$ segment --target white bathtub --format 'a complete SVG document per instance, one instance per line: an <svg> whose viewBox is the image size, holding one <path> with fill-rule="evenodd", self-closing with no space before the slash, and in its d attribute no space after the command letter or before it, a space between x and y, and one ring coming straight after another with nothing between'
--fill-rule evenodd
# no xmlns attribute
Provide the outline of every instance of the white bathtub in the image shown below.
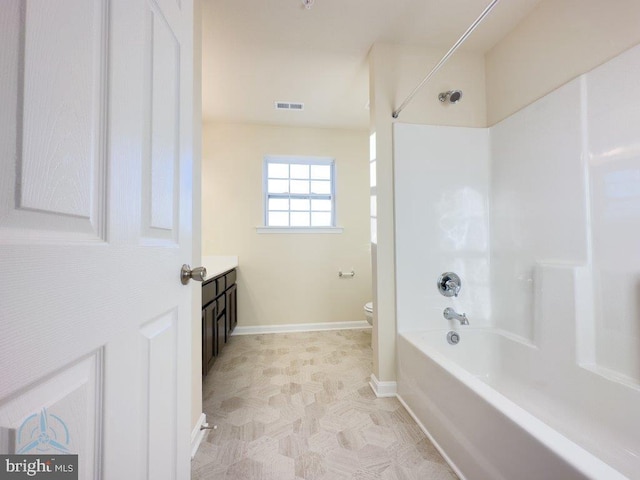
<svg viewBox="0 0 640 480"><path fill-rule="evenodd" d="M565 358L545 359L537 348L496 330L461 327L459 331L461 339L458 345L449 345L446 340L447 330L428 331L398 334L398 396L440 449L461 478L472 480L563 480L578 479L611 480L640 477L640 388L634 384L576 364L573 352L566 352Z"/></svg>

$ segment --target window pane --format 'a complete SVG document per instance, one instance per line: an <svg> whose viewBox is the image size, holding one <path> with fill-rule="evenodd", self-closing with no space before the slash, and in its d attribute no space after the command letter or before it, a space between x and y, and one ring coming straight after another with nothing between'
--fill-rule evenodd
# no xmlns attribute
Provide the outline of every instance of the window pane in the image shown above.
<svg viewBox="0 0 640 480"><path fill-rule="evenodd" d="M310 216L308 212L293 212L289 215L291 215L291 227L301 227L310 226Z"/></svg>
<svg viewBox="0 0 640 480"><path fill-rule="evenodd" d="M289 180L268 180L268 193L289 193Z"/></svg>
<svg viewBox="0 0 640 480"><path fill-rule="evenodd" d="M291 193L296 194L308 194L309 192L309 183L308 181L298 180L292 180L291 183Z"/></svg>
<svg viewBox="0 0 640 480"><path fill-rule="evenodd" d="M266 199L264 207L267 226L282 227L330 227L335 225L334 212L334 201L333 194L335 190L334 177L334 164L332 159L316 157L287 157L265 156L264 184L267 191L262 193Z"/></svg>
<svg viewBox="0 0 640 480"><path fill-rule="evenodd" d="M376 134L375 132L370 135L370 161L374 161L377 157L376 152Z"/></svg>
<svg viewBox="0 0 640 480"><path fill-rule="evenodd" d="M372 161L370 164L370 187L376 187L377 182L376 175L376 161Z"/></svg>
<svg viewBox="0 0 640 480"><path fill-rule="evenodd" d="M311 178L319 180L330 180L331 176L331 165L311 165Z"/></svg>
<svg viewBox="0 0 640 480"><path fill-rule="evenodd" d="M317 227L327 227L331 226L331 212L312 212L312 226Z"/></svg>
<svg viewBox="0 0 640 480"><path fill-rule="evenodd" d="M287 199L273 198L269 198L269 201L268 210L288 210L289 208L289 200Z"/></svg>
<svg viewBox="0 0 640 480"><path fill-rule="evenodd" d="M329 181L312 181L311 184L311 192L315 194L331 194L331 182Z"/></svg>
<svg viewBox="0 0 640 480"><path fill-rule="evenodd" d="M313 211L331 211L332 205L332 204L331 200L313 199L311 202L311 206Z"/></svg>
<svg viewBox="0 0 640 480"><path fill-rule="evenodd" d="M370 198L370 215L373 217L377 217L377 196L375 195L371 195Z"/></svg>
<svg viewBox="0 0 640 480"><path fill-rule="evenodd" d="M289 213L285 212L269 212L268 217L268 226L289 226Z"/></svg>
<svg viewBox="0 0 640 480"><path fill-rule="evenodd" d="M268 163L268 178L289 178L289 164Z"/></svg>
<svg viewBox="0 0 640 480"><path fill-rule="evenodd" d="M302 211L309 211L310 207L310 203L309 199L291 199L291 210Z"/></svg>
<svg viewBox="0 0 640 480"><path fill-rule="evenodd" d="M290 174L291 178L302 179L309 179L309 165L291 164L290 169L291 167Z"/></svg>

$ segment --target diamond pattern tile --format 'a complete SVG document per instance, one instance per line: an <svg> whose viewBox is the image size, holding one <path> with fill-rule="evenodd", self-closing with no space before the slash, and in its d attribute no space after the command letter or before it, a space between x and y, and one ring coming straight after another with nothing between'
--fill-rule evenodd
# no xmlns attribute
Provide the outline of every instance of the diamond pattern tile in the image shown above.
<svg viewBox="0 0 640 480"><path fill-rule="evenodd" d="M372 366L371 334L367 329L288 334L233 336L214 365L203 386L204 408L209 423L218 427L209 432L192 463L192 480L340 480L344 479L425 480L455 480L456 476L396 398L377 399L368 384Z"/></svg>

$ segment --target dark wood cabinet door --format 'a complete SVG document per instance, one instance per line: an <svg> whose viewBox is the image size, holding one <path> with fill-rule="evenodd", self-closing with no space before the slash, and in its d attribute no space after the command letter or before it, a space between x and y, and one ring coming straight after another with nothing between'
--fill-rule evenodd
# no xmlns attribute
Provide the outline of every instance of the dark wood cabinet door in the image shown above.
<svg viewBox="0 0 640 480"><path fill-rule="evenodd" d="M220 352L220 346L218 341L217 320L219 309L218 301L214 301L211 305L212 339L212 353L213 357L211 361L211 365Z"/></svg>
<svg viewBox="0 0 640 480"><path fill-rule="evenodd" d="M227 340L234 329L237 323L237 285L233 284L226 292L226 318Z"/></svg>
<svg viewBox="0 0 640 480"><path fill-rule="evenodd" d="M211 367L215 358L215 353L214 349L215 345L215 333L214 329L215 309L215 301L205 307L202 312L202 322L203 326L202 330L202 363L203 375L206 375Z"/></svg>
<svg viewBox="0 0 640 480"><path fill-rule="evenodd" d="M225 342L226 334L225 315L224 313L219 316L216 322L216 337L217 355L220 354Z"/></svg>
<svg viewBox="0 0 640 480"><path fill-rule="evenodd" d="M206 338L207 334L206 327L206 309L203 308L202 311L202 352L201 351L202 357L202 376L206 376L207 372L207 368L208 362L206 347Z"/></svg>

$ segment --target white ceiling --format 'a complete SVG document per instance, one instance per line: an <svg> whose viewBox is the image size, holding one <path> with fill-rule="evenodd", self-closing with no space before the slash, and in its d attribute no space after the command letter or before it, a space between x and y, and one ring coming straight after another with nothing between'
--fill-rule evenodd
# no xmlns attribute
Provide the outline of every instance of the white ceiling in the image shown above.
<svg viewBox="0 0 640 480"><path fill-rule="evenodd" d="M398 44L434 46L442 48L444 54L488 4L490 0L315 0L311 9L306 9L301 0L203 0L203 117L205 121L245 122L285 125L356 128L368 128L368 75L367 54L373 43L379 41ZM531 11L540 0L506 0L499 3L463 46L466 51L486 52ZM299 102L306 104L303 112L274 110L274 101ZM425 64L425 74L433 66Z"/></svg>

